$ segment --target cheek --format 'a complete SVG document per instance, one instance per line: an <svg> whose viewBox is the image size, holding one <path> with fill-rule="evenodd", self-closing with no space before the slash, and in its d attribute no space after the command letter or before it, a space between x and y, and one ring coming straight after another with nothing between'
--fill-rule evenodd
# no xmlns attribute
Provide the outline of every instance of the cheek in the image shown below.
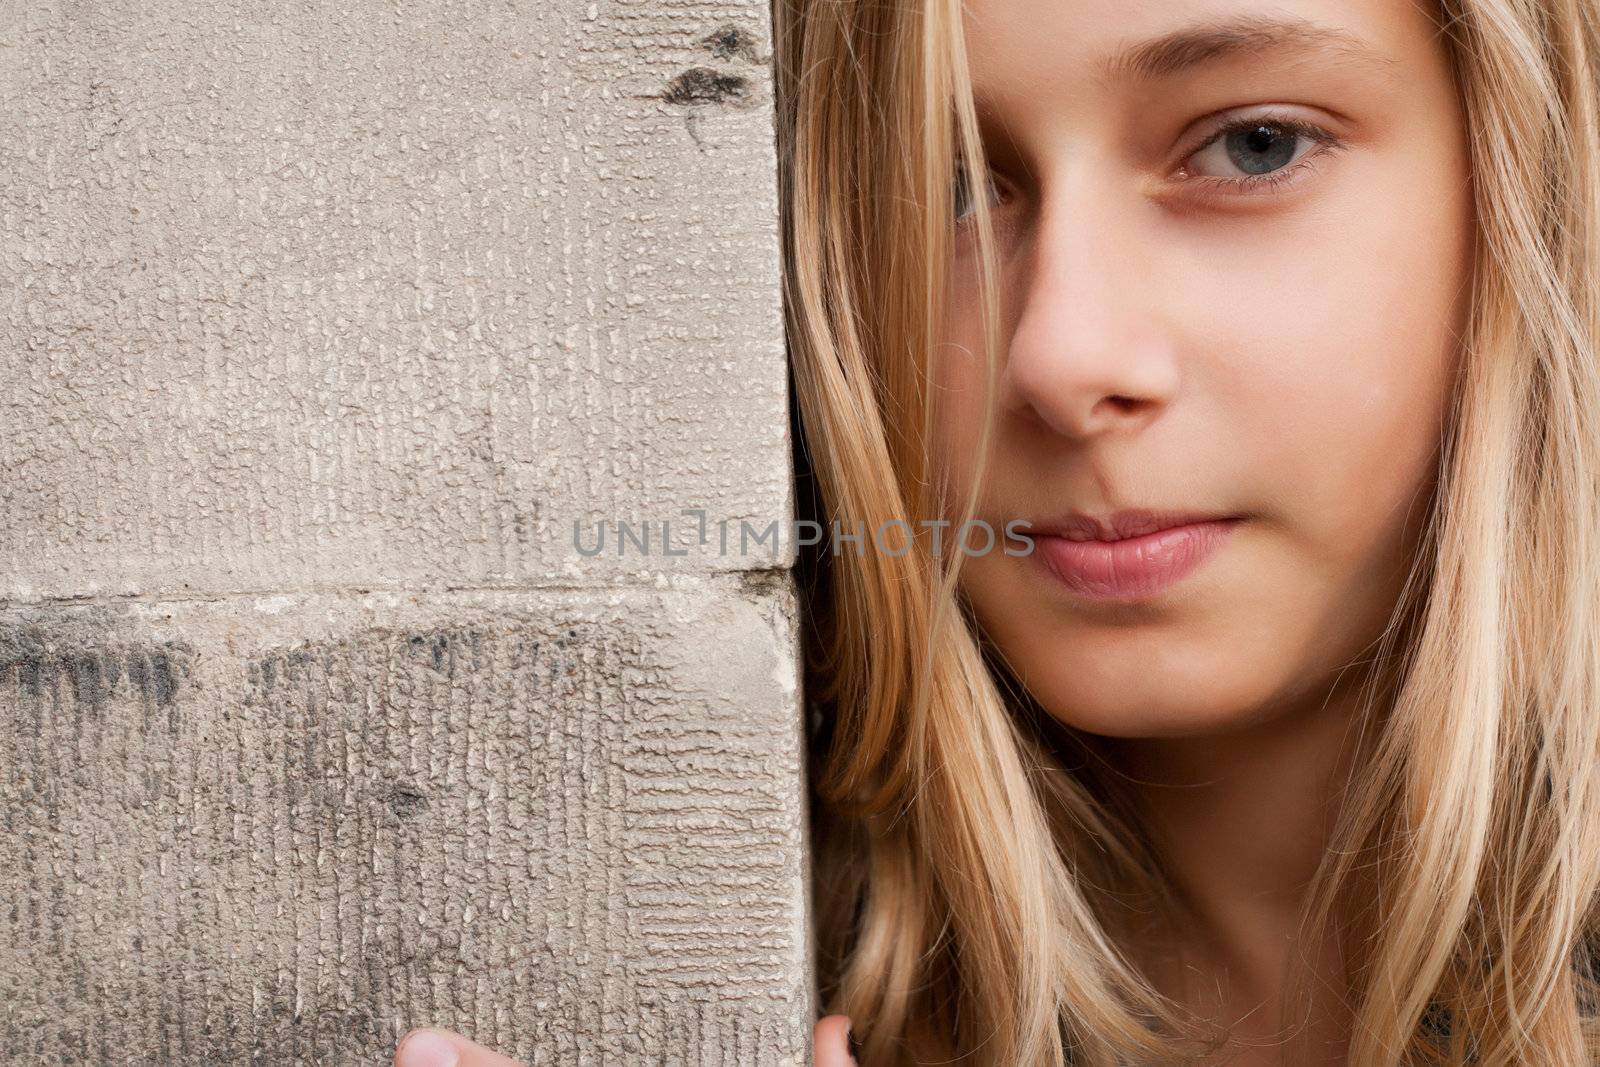
<svg viewBox="0 0 1600 1067"><path fill-rule="evenodd" d="M1349 183L1353 195L1282 231L1248 266L1208 290L1212 339L1198 360L1225 423L1237 429L1240 445L1256 458L1262 510L1276 514L1301 550L1349 567L1375 566L1405 547L1397 542L1408 511L1430 487L1459 355L1469 257L1467 204L1446 195L1429 199L1377 179Z"/></svg>
<svg viewBox="0 0 1600 1067"><path fill-rule="evenodd" d="M986 364L983 356L980 315L975 303L954 287L947 297L945 315L933 366L933 445L935 466L960 494L969 483L969 467L976 457L976 450L984 419L985 404L989 402Z"/></svg>

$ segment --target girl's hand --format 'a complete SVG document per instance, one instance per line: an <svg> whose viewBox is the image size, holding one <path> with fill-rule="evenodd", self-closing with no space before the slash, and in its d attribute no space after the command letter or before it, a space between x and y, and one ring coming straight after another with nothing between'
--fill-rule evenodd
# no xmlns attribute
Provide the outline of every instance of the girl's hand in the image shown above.
<svg viewBox="0 0 1600 1067"><path fill-rule="evenodd" d="M814 1067L859 1067L858 1061L851 1053L848 1036L850 1020L847 1015L837 1014L819 1019L814 1028Z"/></svg>
<svg viewBox="0 0 1600 1067"><path fill-rule="evenodd" d="M514 1060L498 1054L451 1031L434 1028L414 1029L403 1037L396 1049L394 1067L521 1067ZM849 1020L845 1015L832 1015L820 1019L814 1026L814 1067L860 1067L849 1051L847 1035Z"/></svg>

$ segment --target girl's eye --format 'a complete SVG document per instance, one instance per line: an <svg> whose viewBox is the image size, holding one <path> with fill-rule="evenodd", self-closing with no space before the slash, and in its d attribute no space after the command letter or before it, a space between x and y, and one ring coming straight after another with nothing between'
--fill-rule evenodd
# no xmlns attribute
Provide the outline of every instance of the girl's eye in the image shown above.
<svg viewBox="0 0 1600 1067"><path fill-rule="evenodd" d="M1247 192L1283 186L1316 162L1316 157L1343 146L1343 142L1331 133L1311 123L1296 119L1259 117L1235 120L1218 129L1206 143L1188 157L1181 169L1180 180L1226 191Z"/></svg>
<svg viewBox="0 0 1600 1067"><path fill-rule="evenodd" d="M1326 129L1298 118L1265 115L1232 120L1213 132L1209 139L1186 158L1177 176L1183 183L1227 193L1269 192L1298 179L1328 153L1346 146L1344 141ZM956 226L962 226L976 215L970 184L964 166L958 165L952 180L952 200ZM984 184L991 207L998 206L1003 197L992 173Z"/></svg>
<svg viewBox="0 0 1600 1067"><path fill-rule="evenodd" d="M953 214L958 225L965 221L975 209L966 170L959 165L952 180L952 192ZM991 174L985 184L991 206L996 206L999 196L998 186Z"/></svg>

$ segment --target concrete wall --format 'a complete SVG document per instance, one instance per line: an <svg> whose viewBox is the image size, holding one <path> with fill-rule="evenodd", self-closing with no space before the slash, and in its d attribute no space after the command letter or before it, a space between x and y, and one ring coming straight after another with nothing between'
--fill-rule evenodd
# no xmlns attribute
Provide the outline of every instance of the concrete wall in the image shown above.
<svg viewBox="0 0 1600 1067"><path fill-rule="evenodd" d="M738 537L791 515L767 5L747 0L441 0L425 4L264 0L0 0L0 692L0 1062L7 1064L381 1064L411 1025L446 1025L531 1064L803 1064L810 1031L801 720L792 550ZM637 536L590 556L600 525L623 521ZM706 541L682 508L705 509Z"/></svg>

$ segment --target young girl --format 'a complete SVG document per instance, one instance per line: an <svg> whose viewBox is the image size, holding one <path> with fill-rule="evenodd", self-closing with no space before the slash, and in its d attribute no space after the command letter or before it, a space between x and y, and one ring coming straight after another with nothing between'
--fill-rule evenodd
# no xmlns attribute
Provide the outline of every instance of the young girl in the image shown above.
<svg viewBox="0 0 1600 1067"><path fill-rule="evenodd" d="M791 331L797 391L824 521L951 519L919 528L916 552L833 550L819 560L813 684L832 726L819 764L816 873L825 1006L850 1018L867 1067L957 1062L990 1065L1205 1063L1589 1065L1599 1059L1592 974L1600 852L1600 12L1591 0L924 0L789 0L777 7L786 139ZM949 550L968 515L994 529L1029 520L1033 552Z"/></svg>
<svg viewBox="0 0 1600 1067"><path fill-rule="evenodd" d="M1160 1064L1587 1065L1600 1062L1596 973L1600 854L1600 16L1592 0L778 0L775 13L791 349L812 516L837 533L802 563L814 620L808 691L817 703L814 830L821 1067L848 1064L847 1026L867 1067Z"/></svg>

